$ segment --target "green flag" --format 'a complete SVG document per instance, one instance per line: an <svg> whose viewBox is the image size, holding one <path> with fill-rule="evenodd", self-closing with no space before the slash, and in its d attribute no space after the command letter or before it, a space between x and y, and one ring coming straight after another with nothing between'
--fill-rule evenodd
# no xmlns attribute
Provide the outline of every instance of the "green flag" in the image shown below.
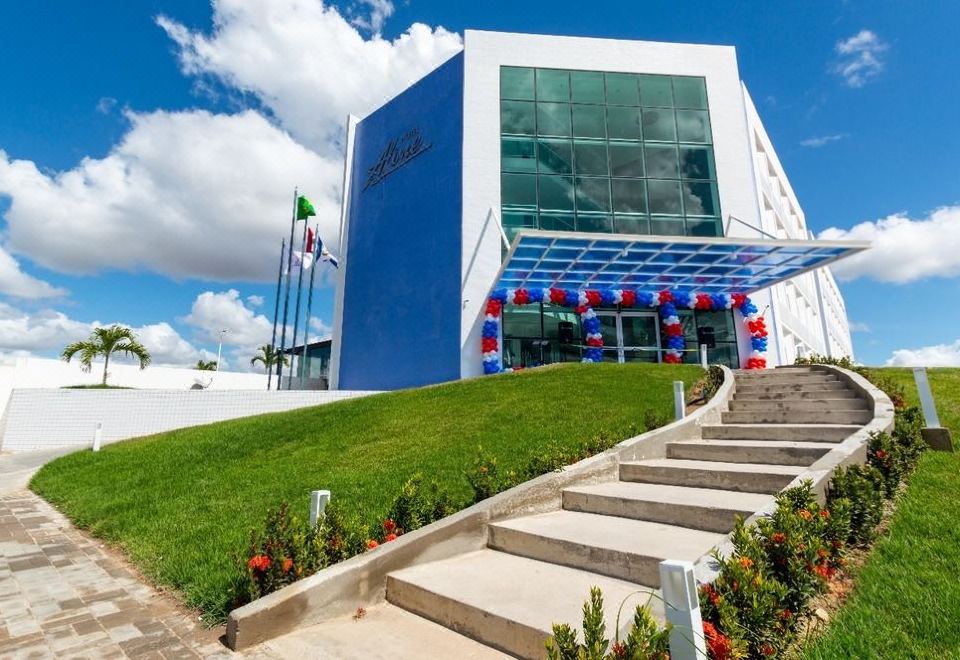
<svg viewBox="0 0 960 660"><path fill-rule="evenodd" d="M305 196L299 196L297 202L297 220L305 220L310 217L316 215L313 205Z"/></svg>

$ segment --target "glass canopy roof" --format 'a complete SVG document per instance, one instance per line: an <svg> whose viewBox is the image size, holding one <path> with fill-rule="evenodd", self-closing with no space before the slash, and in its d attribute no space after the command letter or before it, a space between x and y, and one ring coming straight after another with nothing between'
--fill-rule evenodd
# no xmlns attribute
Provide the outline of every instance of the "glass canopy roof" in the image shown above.
<svg viewBox="0 0 960 660"><path fill-rule="evenodd" d="M739 292L748 294L862 251L870 246L865 242L802 240L780 240L757 238L710 238L586 233L521 230L515 238L503 262L496 286L508 288L623 288L657 290L665 289L717 293Z"/></svg>

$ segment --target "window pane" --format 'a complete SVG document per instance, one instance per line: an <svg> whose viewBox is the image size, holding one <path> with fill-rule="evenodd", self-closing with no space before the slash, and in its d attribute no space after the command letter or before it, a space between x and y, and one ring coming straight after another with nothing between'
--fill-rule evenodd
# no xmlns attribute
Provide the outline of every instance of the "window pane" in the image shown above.
<svg viewBox="0 0 960 660"><path fill-rule="evenodd" d="M646 145L644 149L647 176L659 178L678 178L679 173L677 159L677 148L671 145Z"/></svg>
<svg viewBox="0 0 960 660"><path fill-rule="evenodd" d="M501 142L502 167L503 171L514 172L536 172L535 143L533 139L503 138Z"/></svg>
<svg viewBox="0 0 960 660"><path fill-rule="evenodd" d="M588 142L578 141L574 143L575 167L575 172L579 174L586 174L607 176L609 173L607 161L607 147L605 142Z"/></svg>
<svg viewBox="0 0 960 660"><path fill-rule="evenodd" d="M501 88L501 98L505 99L534 100L534 70L530 68L508 67L501 67L501 76L500 80Z"/></svg>
<svg viewBox="0 0 960 660"><path fill-rule="evenodd" d="M680 183L676 181L647 180L649 210L651 214L678 214L682 213L680 190Z"/></svg>
<svg viewBox="0 0 960 660"><path fill-rule="evenodd" d="M576 189L577 211L610 211L610 204L609 178L598 178L576 177Z"/></svg>
<svg viewBox="0 0 960 660"><path fill-rule="evenodd" d="M540 208L546 210L574 210L574 196L573 181L571 177L561 176L544 176L539 176Z"/></svg>
<svg viewBox="0 0 960 660"><path fill-rule="evenodd" d="M676 141L676 130L674 120L674 111L670 109L644 109L642 114L643 120L643 129L644 139L648 140L667 141Z"/></svg>
<svg viewBox="0 0 960 660"><path fill-rule="evenodd" d="M711 237L722 236L721 225L719 219L699 219L691 218L687 220L687 234L691 236L700 236Z"/></svg>
<svg viewBox="0 0 960 660"><path fill-rule="evenodd" d="M656 235L673 235L680 236L685 235L683 219L679 217L673 218L651 217L651 234Z"/></svg>
<svg viewBox="0 0 960 660"><path fill-rule="evenodd" d="M573 135L577 137L585 137L602 138L606 137L605 115L603 106L595 105L572 105Z"/></svg>
<svg viewBox="0 0 960 660"><path fill-rule="evenodd" d="M503 336L539 338L542 334L540 304L522 306L505 306L503 310Z"/></svg>
<svg viewBox="0 0 960 660"><path fill-rule="evenodd" d="M613 209L615 212L636 213L646 213L647 209L645 184L643 180L631 179L621 180L615 178L612 182Z"/></svg>
<svg viewBox="0 0 960 660"><path fill-rule="evenodd" d="M537 216L533 213L504 212L503 215L503 221L504 229L508 231L512 229L515 231L521 229L537 229Z"/></svg>
<svg viewBox="0 0 960 660"><path fill-rule="evenodd" d="M537 198L536 176L527 174L502 174L501 181L502 206L514 206L536 208Z"/></svg>
<svg viewBox="0 0 960 660"><path fill-rule="evenodd" d="M707 101L705 85L705 79L696 77L673 77L673 88L676 107L680 108L707 109Z"/></svg>
<svg viewBox="0 0 960 660"><path fill-rule="evenodd" d="M706 179L716 179L712 149L709 147L688 147L684 146L679 149L681 175L683 178Z"/></svg>
<svg viewBox="0 0 960 660"><path fill-rule="evenodd" d="M516 101L503 101L501 104L501 127L502 133L509 134L514 134L533 135L535 132L535 110L534 103L530 102Z"/></svg>
<svg viewBox="0 0 960 660"><path fill-rule="evenodd" d="M557 213L545 214L541 213L539 218L540 228L544 230L565 231L575 231L575 216L572 214L561 214Z"/></svg>
<svg viewBox="0 0 960 660"><path fill-rule="evenodd" d="M650 234L649 219L645 216L618 215L615 216L615 232L626 234Z"/></svg>
<svg viewBox="0 0 960 660"><path fill-rule="evenodd" d="M671 87L671 81L669 77L656 75L641 75L639 80L642 105L647 106L670 107L673 105L673 99Z"/></svg>
<svg viewBox="0 0 960 660"><path fill-rule="evenodd" d="M609 151L610 167L612 175L623 177L641 177L644 175L643 152L642 146L638 143L609 143Z"/></svg>
<svg viewBox="0 0 960 660"><path fill-rule="evenodd" d="M607 125L609 137L613 139L639 140L641 138L640 119L640 112L639 108L631 107L622 107L612 106L607 109Z"/></svg>
<svg viewBox="0 0 960 660"><path fill-rule="evenodd" d="M607 103L613 105L639 105L639 93L637 81L637 76L633 74L613 73L606 73L606 80Z"/></svg>
<svg viewBox="0 0 960 660"><path fill-rule="evenodd" d="M578 231L587 232L613 233L613 225L612 218L607 215L587 215L577 214Z"/></svg>
<svg viewBox="0 0 960 660"><path fill-rule="evenodd" d="M538 143L538 152L539 172L546 173L567 174L572 173L572 143L568 140L548 140L540 139Z"/></svg>
<svg viewBox="0 0 960 660"><path fill-rule="evenodd" d="M695 314L696 321L699 328L709 327L713 328L715 339L717 341L737 341L736 331L731 310L725 310L709 311L697 310Z"/></svg>
<svg viewBox="0 0 960 660"><path fill-rule="evenodd" d="M536 72L536 78L537 100L542 101L554 101L569 102L570 97L569 82L569 75L567 71L544 69L538 69Z"/></svg>
<svg viewBox="0 0 960 660"><path fill-rule="evenodd" d="M570 113L570 107L568 104L554 103L537 103L537 124L538 134L542 135L571 136Z"/></svg>
<svg viewBox="0 0 960 660"><path fill-rule="evenodd" d="M577 71L570 72L572 93L572 100L577 103L587 103L604 104L604 79L603 74L599 72Z"/></svg>
<svg viewBox="0 0 960 660"><path fill-rule="evenodd" d="M581 335L580 331L579 316L576 312L551 305L545 305L543 309L543 326L545 338L558 340L560 337L560 323L570 323L573 327L573 335L574 343L579 343Z"/></svg>
<svg viewBox="0 0 960 660"><path fill-rule="evenodd" d="M683 183L685 215L710 216L715 216L719 214L719 205L717 199L716 183L704 182L685 181Z"/></svg>
<svg viewBox="0 0 960 660"><path fill-rule="evenodd" d="M677 110L677 133L680 142L692 142L707 143L711 142L710 135L710 125L707 111L689 110Z"/></svg>

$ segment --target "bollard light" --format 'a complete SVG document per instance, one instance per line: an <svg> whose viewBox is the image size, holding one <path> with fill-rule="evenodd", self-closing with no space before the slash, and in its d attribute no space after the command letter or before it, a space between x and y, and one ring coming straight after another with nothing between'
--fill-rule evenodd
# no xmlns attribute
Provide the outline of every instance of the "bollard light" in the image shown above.
<svg viewBox="0 0 960 660"><path fill-rule="evenodd" d="M95 428L92 451L96 452L100 451L102 439L102 422L97 422Z"/></svg>
<svg viewBox="0 0 960 660"><path fill-rule="evenodd" d="M326 506L330 500L331 494L329 490L315 490L311 492L310 505L310 526L315 527L320 519L324 514Z"/></svg>
<svg viewBox="0 0 960 660"><path fill-rule="evenodd" d="M706 647L693 564L688 561L664 560L659 567L666 619L672 626L670 634L670 660L706 660Z"/></svg>
<svg viewBox="0 0 960 660"><path fill-rule="evenodd" d="M675 419L678 420L682 419L685 415L685 386L683 381L674 381Z"/></svg>
<svg viewBox="0 0 960 660"><path fill-rule="evenodd" d="M708 359L708 347L703 343L700 347L700 360L702 368L707 369L709 368Z"/></svg>

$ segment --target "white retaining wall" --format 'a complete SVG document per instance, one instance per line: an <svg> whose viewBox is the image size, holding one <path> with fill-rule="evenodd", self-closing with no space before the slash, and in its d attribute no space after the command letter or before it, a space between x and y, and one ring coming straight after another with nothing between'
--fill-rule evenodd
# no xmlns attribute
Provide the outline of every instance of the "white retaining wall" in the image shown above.
<svg viewBox="0 0 960 660"><path fill-rule="evenodd" d="M0 450L13 452L47 448L91 446L97 422L102 422L102 444L174 429L259 414L319 405L370 394L375 392L349 391L184 390L85 390L63 389L18 389L12 390L0 427Z"/></svg>

